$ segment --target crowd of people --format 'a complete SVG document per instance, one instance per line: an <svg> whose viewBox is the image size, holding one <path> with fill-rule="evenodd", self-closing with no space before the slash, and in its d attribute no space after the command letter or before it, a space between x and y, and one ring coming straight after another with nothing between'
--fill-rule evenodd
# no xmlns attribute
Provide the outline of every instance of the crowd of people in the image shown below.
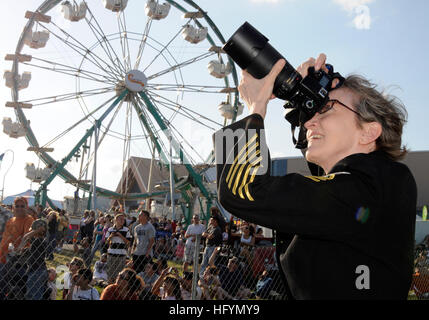
<svg viewBox="0 0 429 320"><path fill-rule="evenodd" d="M271 299L284 297L283 287L275 260L272 238L265 238L260 227L243 221L238 225L224 219L217 208L212 208L207 226L196 214L189 225L173 220L154 218L145 210L138 210L138 217L132 217L117 209L104 213L87 210L83 213L79 227L74 237L69 235L70 219L65 211L38 206L29 208L26 198L16 198L12 207L0 206L0 300L43 300L56 300L61 295L62 299L77 300L136 300L245 299L254 298ZM429 236L416 249L416 260L413 289L418 298L427 299L429 294L429 270L427 261L429 257ZM63 250L69 253L73 252L65 274L61 275L48 264ZM192 293L192 283L196 281L196 290Z"/></svg>
<svg viewBox="0 0 429 320"><path fill-rule="evenodd" d="M264 238L259 227L244 222L240 225L225 221L217 208L211 208L209 222L201 221L199 215L194 215L190 225L173 220L152 217L148 211L139 209L136 218L126 214L118 207L104 213L86 209L81 218L79 228L74 235L70 235L70 219L64 210L45 208L41 206L29 207L26 198L15 198L13 206L2 206L0 213L0 300L26 299L30 300L55 299L84 300L152 300L228 299L267 298L272 292L274 281L279 282L277 291L281 293L280 279L275 279L278 273L274 259L274 250L271 239ZM55 254L70 254L70 249L72 253L65 275L57 274L56 269L47 265L54 265ZM196 281L196 292L192 292L192 281ZM257 254L257 248L264 249L262 254Z"/></svg>

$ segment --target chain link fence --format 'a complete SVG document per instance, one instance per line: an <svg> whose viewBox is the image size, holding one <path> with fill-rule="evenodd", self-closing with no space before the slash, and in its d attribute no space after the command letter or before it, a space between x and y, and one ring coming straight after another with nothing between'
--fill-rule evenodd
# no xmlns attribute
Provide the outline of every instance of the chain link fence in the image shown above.
<svg viewBox="0 0 429 320"><path fill-rule="evenodd" d="M105 215L90 224L90 230L82 226L67 237L70 227L60 232L53 232L53 223L47 218L37 220L39 225L34 224L18 237L6 239L16 233L6 229L3 235L1 252L7 258L0 263L0 300L60 300L64 299L79 300L226 300L285 300L286 296L278 266L275 257L275 244L272 238L262 236L257 227L242 221L239 225L228 224L219 244L209 241L212 231L203 226L197 234L191 232L195 227L186 228L165 219L152 219L143 229L140 222L124 216L124 226L117 227L114 216ZM409 299L429 299L429 247L422 243L415 248L415 269ZM142 252L140 246L150 246L152 250Z"/></svg>

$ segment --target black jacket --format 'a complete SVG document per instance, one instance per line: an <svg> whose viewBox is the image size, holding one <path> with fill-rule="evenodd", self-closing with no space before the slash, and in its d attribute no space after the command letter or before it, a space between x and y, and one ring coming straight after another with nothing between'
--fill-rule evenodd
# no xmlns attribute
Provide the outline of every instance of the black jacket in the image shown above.
<svg viewBox="0 0 429 320"><path fill-rule="evenodd" d="M281 267L287 281L288 291L294 299L406 299L412 279L415 220L417 193L415 181L409 169L403 164L392 161L382 152L378 151L367 154L356 154L349 156L337 163L327 176L305 176L298 174L291 174L281 177L270 176L270 158L263 131L263 119L258 115L251 115L215 133L214 137L216 154L218 194L221 205L232 214L245 220L276 230L278 235L277 244ZM234 143L227 137L234 133Z"/></svg>

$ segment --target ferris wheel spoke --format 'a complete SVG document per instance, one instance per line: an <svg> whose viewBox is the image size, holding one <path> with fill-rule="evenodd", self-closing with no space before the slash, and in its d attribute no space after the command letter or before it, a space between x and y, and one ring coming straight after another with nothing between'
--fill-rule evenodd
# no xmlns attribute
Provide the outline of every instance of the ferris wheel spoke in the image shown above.
<svg viewBox="0 0 429 320"><path fill-rule="evenodd" d="M104 102L90 113L89 113L84 117L68 128L55 137L41 147L47 147L51 145L55 142L56 142L66 134L73 130L75 128L90 117L92 116L98 111L104 107L109 103L117 97L113 96L106 101Z"/></svg>
<svg viewBox="0 0 429 320"><path fill-rule="evenodd" d="M194 148L183 136L180 132L180 130L177 130L174 125L170 123L170 128L171 128L174 135L176 135L176 141L179 141L179 139L177 139L177 135L181 137L182 141L182 145L184 143L202 160L202 162L206 161L202 157L199 152L197 152ZM196 163L192 159L192 156L185 150L181 148L183 153L184 152L187 156L187 158L192 160L192 162L192 163Z"/></svg>
<svg viewBox="0 0 429 320"><path fill-rule="evenodd" d="M82 74L88 77L87 79L97 81L116 83L117 81L118 80L110 76L108 76L91 71L85 70L86 69L77 68L67 65L56 62L51 61L44 59L38 58L33 56L32 59L45 64L53 66L52 67L51 71L58 71L56 70L67 72L74 72L73 76L78 76L76 75ZM27 62L23 62L23 64L31 65L33 65ZM39 66L42 67L47 67L45 66ZM33 66L37 66L39 65L35 65Z"/></svg>
<svg viewBox="0 0 429 320"><path fill-rule="evenodd" d="M116 71L119 73L126 73L125 69L119 59L115 59L112 55L110 51L108 46L104 46L106 42L109 42L107 38L101 38L101 39L97 36L97 32L96 28L92 25L91 20L90 20L86 18L85 20L87 23L93 34L97 40L100 46L101 47L113 66L115 66ZM116 64L119 63L119 65Z"/></svg>
<svg viewBox="0 0 429 320"><path fill-rule="evenodd" d="M178 91L183 92L206 93L221 94L225 94L224 89L230 92L238 90L236 88L232 88L223 86L210 86L194 85L168 84L160 84L151 83L147 84L147 89L158 91L172 91L176 92Z"/></svg>
<svg viewBox="0 0 429 320"><path fill-rule="evenodd" d="M98 142L98 146L99 148L101 144L104 140L106 136L110 136L109 133L111 127L114 121L118 114L120 109L121 109L123 104L123 100L122 100L117 107L114 113L107 126L105 128L102 124L101 128L102 126L105 130L102 133L102 135ZM83 167L83 172L87 172L88 169L94 157L95 153L94 150L91 155L88 156L88 159L86 164L84 168Z"/></svg>
<svg viewBox="0 0 429 320"><path fill-rule="evenodd" d="M164 163L168 163L167 150L168 150L165 146L162 139L158 135L159 130L157 130L151 119L150 115L146 111L146 106L139 98L134 100L135 102L134 106L137 114L141 123L145 128L152 142L155 146L161 158Z"/></svg>
<svg viewBox="0 0 429 320"><path fill-rule="evenodd" d="M108 68L119 80L121 77L121 73L111 67L105 60L101 58L75 38L66 31L57 25L51 20L51 24L57 28L67 39L64 39L60 36L44 25L40 23L37 24L51 33L57 38L76 51L80 55L84 58L89 61L96 66L101 70L109 75ZM74 42L69 41L68 39L72 39ZM104 68L101 64L100 63L104 64ZM92 58L90 60L89 56Z"/></svg>
<svg viewBox="0 0 429 320"><path fill-rule="evenodd" d="M185 106L178 103L167 98L152 92L147 94L153 99L159 102L164 106L169 105L173 107L175 107L175 109L182 109L186 114L190 116L196 121L201 121L197 118L203 119L207 121L217 125L223 128L223 124L217 122L193 110ZM198 118L192 117L191 113L196 115ZM159 100L153 97L154 95L158 98L163 100Z"/></svg>
<svg viewBox="0 0 429 320"><path fill-rule="evenodd" d="M156 78L178 69L180 69L186 66L196 62L207 58L215 54L214 52L208 52L198 56L172 66L171 67L152 75L151 74L148 78L147 77L148 81Z"/></svg>
<svg viewBox="0 0 429 320"><path fill-rule="evenodd" d="M209 129L214 130L216 130L214 128L200 121L200 119L194 117L185 111L184 112L180 112L181 108L176 106L178 105L176 104L165 102L155 99L149 95L148 95L153 103L156 104L160 105L160 106L169 110L173 111L173 114L167 122L171 122L173 117L178 114Z"/></svg>
<svg viewBox="0 0 429 320"><path fill-rule="evenodd" d="M192 146L180 133L180 131L176 129L174 125L164 118L164 122L168 123L169 131L176 145L176 152L179 157L180 153L182 153L186 158L187 164L193 165L193 167L196 163L192 156L187 149L184 149L183 146L184 144L188 146L188 148L192 149L201 160L204 161L204 160L201 156ZM181 139L178 138L179 135Z"/></svg>
<svg viewBox="0 0 429 320"><path fill-rule="evenodd" d="M140 63L145 47L152 24L153 20L151 17L149 17L146 23L145 29L142 36L140 43L139 48L137 55L136 62L134 68L136 71L139 67Z"/></svg>
<svg viewBox="0 0 429 320"><path fill-rule="evenodd" d="M25 103L32 103L32 107L37 106L49 104L59 102L63 102L65 101L78 99L83 97L92 96L108 93L114 91L116 87L104 87L106 88L101 88L70 93L61 94L54 96L30 99L31 100L19 101Z"/></svg>
<svg viewBox="0 0 429 320"><path fill-rule="evenodd" d="M189 164L195 164L195 162L190 160L192 160L192 158L189 153L182 149L180 145L179 138L178 140L177 135L174 134L174 131L178 133L178 134L187 145L193 149L191 145L184 138L169 120L167 120L163 114L160 111L157 105L152 98L148 95L149 98L152 103L153 106L165 124L168 125L169 130L176 142L177 143L179 143L179 147L182 153L186 155L188 160ZM207 126L203 124L196 119L194 117L193 121L197 122L207 127ZM210 129L215 130L215 129L209 127ZM205 160L201 158L203 161Z"/></svg>
<svg viewBox="0 0 429 320"><path fill-rule="evenodd" d="M123 10L122 12L118 12L117 17L117 21L120 39L121 47L122 48L123 60L127 70L130 70L131 66L131 57L129 47L127 30L126 29L125 14ZM122 15L123 19L120 19Z"/></svg>
<svg viewBox="0 0 429 320"><path fill-rule="evenodd" d="M52 67L43 66L32 63L24 62L26 63L22 63L25 65L50 71L57 73L59 73L70 76L75 77L77 76L76 72L69 69L63 69ZM80 75L79 78L102 83L106 85L106 80L98 79L95 78L91 76L86 76ZM109 81L109 82L113 83L110 81Z"/></svg>
<svg viewBox="0 0 429 320"><path fill-rule="evenodd" d="M84 59L91 63L93 65L100 70L108 74L110 74L108 71L99 64L97 60L93 60L91 55L91 51L87 48L83 48L68 40L63 38L45 26L43 26L45 29L70 48L74 51ZM90 56L87 56L89 52Z"/></svg>
<svg viewBox="0 0 429 320"><path fill-rule="evenodd" d="M151 136L150 132L146 129L145 125L142 120L140 116L141 110L140 112L140 108L136 105L138 105L138 103L135 98L136 97L132 97L132 103L138 119L143 133L144 135L143 137L147 144L148 148L148 149L152 154L152 149L149 143L149 139L152 140L153 138ZM153 157L154 157L153 153L152 156Z"/></svg>
<svg viewBox="0 0 429 320"><path fill-rule="evenodd" d="M125 136L123 140L123 149L122 168L122 172L125 172L125 164L130 155L130 150L132 126L132 115L131 104L129 101L127 104L126 118L125 125ZM121 194L127 194L128 192L128 175L126 175L125 178L125 189L122 182L121 184Z"/></svg>
<svg viewBox="0 0 429 320"><path fill-rule="evenodd" d="M175 40L182 31L184 27L182 27L173 37L158 53L145 68L143 71L144 72L155 62L160 55L162 55L165 50L167 50L168 46Z"/></svg>
<svg viewBox="0 0 429 320"><path fill-rule="evenodd" d="M114 64L117 62L119 64L118 67L123 73L127 72L125 67L121 62L110 42L108 40L106 35L98 22L98 21L85 1L86 5L87 5L87 9L91 17L91 20L85 19L90 26L93 30L93 32L95 32L99 34L99 35L107 45L106 46L106 50L107 50L109 54L108 54ZM92 23L92 21L94 21L96 25L95 27ZM112 55L112 54L112 52L115 57L114 59ZM100 42L100 46L102 44L101 40ZM98 39L97 35L96 38Z"/></svg>

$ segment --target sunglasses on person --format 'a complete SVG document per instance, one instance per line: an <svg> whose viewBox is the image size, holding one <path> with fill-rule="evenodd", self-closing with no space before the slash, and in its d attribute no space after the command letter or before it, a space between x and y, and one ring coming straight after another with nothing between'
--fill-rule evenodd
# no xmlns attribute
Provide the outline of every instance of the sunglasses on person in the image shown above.
<svg viewBox="0 0 429 320"><path fill-rule="evenodd" d="M26 206L24 205L15 205L15 208L26 208Z"/></svg>
<svg viewBox="0 0 429 320"><path fill-rule="evenodd" d="M340 101L336 99L331 99L326 102L326 104L317 112L320 114L321 114L325 113L333 108L336 102L342 106L358 115L360 118L360 114L356 111L354 110L350 107Z"/></svg>

